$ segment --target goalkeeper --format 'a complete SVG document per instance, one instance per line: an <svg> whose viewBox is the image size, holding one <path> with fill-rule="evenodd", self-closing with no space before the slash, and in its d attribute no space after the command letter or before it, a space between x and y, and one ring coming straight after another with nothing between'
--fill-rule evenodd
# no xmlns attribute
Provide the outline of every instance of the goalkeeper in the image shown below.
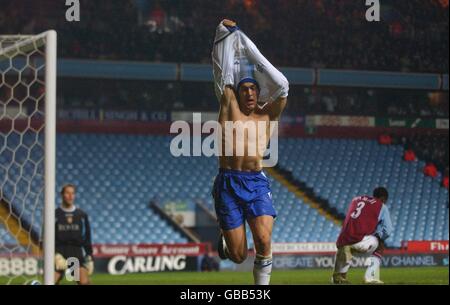
<svg viewBox="0 0 450 305"><path fill-rule="evenodd" d="M73 184L68 184L63 186L61 191L62 203L60 207L56 209L55 216L56 221L55 226L56 251L55 258L55 283L59 284L65 272L68 269L67 258L76 258L79 262L79 279L78 284L82 285L86 285L90 284L89 276L93 273L94 265L92 257L91 231L88 216L86 213L74 205L76 188Z"/></svg>

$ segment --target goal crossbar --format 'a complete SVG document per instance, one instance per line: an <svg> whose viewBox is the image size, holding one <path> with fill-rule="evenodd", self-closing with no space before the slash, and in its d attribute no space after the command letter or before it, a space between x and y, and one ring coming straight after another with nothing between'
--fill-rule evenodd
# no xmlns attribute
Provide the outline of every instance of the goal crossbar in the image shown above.
<svg viewBox="0 0 450 305"><path fill-rule="evenodd" d="M11 45L4 48L0 47L0 60L3 60L12 56L17 53L26 53L33 49L36 49L44 45L47 38L53 31L48 31L35 36L31 35L0 35L1 38L6 41L11 42Z"/></svg>

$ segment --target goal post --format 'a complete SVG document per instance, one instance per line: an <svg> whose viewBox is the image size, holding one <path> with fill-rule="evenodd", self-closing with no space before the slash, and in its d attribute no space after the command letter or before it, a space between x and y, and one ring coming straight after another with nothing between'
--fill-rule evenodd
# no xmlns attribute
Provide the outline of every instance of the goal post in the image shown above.
<svg viewBox="0 0 450 305"><path fill-rule="evenodd" d="M45 57L46 61L45 72L46 83L45 88L45 177L44 185L45 191L44 216L44 284L49 285L54 285L54 266L55 244L55 184L56 176L55 172L56 168L56 92L57 54L57 36L55 31L51 30L46 33L46 48Z"/></svg>
<svg viewBox="0 0 450 305"><path fill-rule="evenodd" d="M47 285L54 285L55 224L56 116L57 34L53 29L38 35L0 35L0 283L13 284L30 284L34 279Z"/></svg>

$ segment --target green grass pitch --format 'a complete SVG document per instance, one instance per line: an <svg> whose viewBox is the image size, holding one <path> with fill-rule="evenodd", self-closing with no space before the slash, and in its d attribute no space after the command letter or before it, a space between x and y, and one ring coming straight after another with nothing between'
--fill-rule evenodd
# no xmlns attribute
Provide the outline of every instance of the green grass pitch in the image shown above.
<svg viewBox="0 0 450 305"><path fill-rule="evenodd" d="M206 273L194 272L160 273L138 274L131 274L114 276L105 274L95 274L92 278L92 283L96 285L209 285L213 284L218 285L247 285L253 283L252 272L239 272L225 271L223 272L214 272ZM389 268L381 269L381 277L385 284L416 285L449 285L449 269L446 267L421 267L419 268ZM331 270L321 269L306 269L304 270L295 270L285 271L277 270L273 271L271 283L275 285L326 285L330 284ZM348 277L352 284L363 284L364 269L351 269L348 275ZM0 284L6 283L5 278L0 278ZM73 284L63 280L62 284ZM21 284L21 282L16 282L16 284Z"/></svg>
<svg viewBox="0 0 450 305"><path fill-rule="evenodd" d="M192 272L166 273L138 274L131 274L119 276L114 276L103 274L94 275L92 279L93 284L106 285L159 285L164 284L169 285L174 284L187 285L208 285L212 284L223 285L229 284L233 285L248 284L253 284L252 272L239 272L225 271L208 273ZM424 284L422 285L432 284L449 285L449 269L445 267L422 267L420 268L387 268L381 270L381 278L387 284L394 284L411 285ZM273 271L271 283L277 285L304 285L308 284L321 285L325 285L330 284L331 270L322 269L306 270L297 270L285 271L277 270ZM350 269L348 277L352 284L363 284L363 277L365 269Z"/></svg>

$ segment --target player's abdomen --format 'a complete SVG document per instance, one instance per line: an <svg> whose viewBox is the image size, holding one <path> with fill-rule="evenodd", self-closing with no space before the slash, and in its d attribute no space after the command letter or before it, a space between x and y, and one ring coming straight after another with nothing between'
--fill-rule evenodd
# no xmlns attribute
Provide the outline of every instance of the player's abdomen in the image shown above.
<svg viewBox="0 0 450 305"><path fill-rule="evenodd" d="M246 172L247 171L261 171L262 169L261 163L261 159L256 157L220 157L219 160L220 168L232 170L242 171Z"/></svg>

